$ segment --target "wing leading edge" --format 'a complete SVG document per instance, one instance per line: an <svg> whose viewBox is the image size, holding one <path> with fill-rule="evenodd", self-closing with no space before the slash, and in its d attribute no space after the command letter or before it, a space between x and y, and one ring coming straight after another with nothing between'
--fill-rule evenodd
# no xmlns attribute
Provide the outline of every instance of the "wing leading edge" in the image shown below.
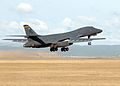
<svg viewBox="0 0 120 86"><path fill-rule="evenodd" d="M79 38L81 39L73 40L69 40L69 43L75 43L82 42L86 42L98 40L103 40L107 38L89 38L91 39L85 38Z"/></svg>

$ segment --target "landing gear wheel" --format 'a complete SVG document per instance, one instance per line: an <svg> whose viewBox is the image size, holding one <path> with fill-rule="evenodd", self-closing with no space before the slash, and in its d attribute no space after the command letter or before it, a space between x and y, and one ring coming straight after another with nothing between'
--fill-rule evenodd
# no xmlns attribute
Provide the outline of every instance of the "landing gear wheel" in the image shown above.
<svg viewBox="0 0 120 86"><path fill-rule="evenodd" d="M91 45L91 42L88 42L88 45Z"/></svg>
<svg viewBox="0 0 120 86"><path fill-rule="evenodd" d="M58 51L58 48L50 48L50 51L53 52Z"/></svg>
<svg viewBox="0 0 120 86"><path fill-rule="evenodd" d="M64 52L69 51L69 48L67 46L66 48L64 47L60 49L62 50L60 51Z"/></svg>
<svg viewBox="0 0 120 86"><path fill-rule="evenodd" d="M54 48L56 52L57 50L58 52L58 48Z"/></svg>
<svg viewBox="0 0 120 86"><path fill-rule="evenodd" d="M61 48L62 53L64 50L64 48Z"/></svg>
<svg viewBox="0 0 120 86"><path fill-rule="evenodd" d="M70 51L69 50L68 46L66 49L65 47L66 51Z"/></svg>
<svg viewBox="0 0 120 86"><path fill-rule="evenodd" d="M50 48L50 51L53 52L53 48Z"/></svg>

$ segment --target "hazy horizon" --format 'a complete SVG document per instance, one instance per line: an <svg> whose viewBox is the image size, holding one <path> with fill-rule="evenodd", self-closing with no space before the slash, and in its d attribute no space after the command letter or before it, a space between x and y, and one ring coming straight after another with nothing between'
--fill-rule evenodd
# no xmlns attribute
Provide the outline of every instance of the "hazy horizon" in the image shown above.
<svg viewBox="0 0 120 86"><path fill-rule="evenodd" d="M62 52L61 53L60 48L58 52L55 52L58 54L64 56L120 56L120 45L94 45L90 46L86 45L75 45L68 47L71 49L67 52ZM44 52L53 53L49 51L49 48L40 48L36 49L28 48L23 48L23 47L19 45L20 46L16 46L12 45L11 47L7 46L1 46L0 51L9 50L25 50L29 52L30 51L37 52L35 51L40 52Z"/></svg>

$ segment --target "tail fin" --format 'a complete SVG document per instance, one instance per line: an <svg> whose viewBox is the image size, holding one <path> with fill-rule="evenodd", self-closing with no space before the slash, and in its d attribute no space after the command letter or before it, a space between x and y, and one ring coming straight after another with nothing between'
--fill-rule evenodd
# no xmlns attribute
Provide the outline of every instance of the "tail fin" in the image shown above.
<svg viewBox="0 0 120 86"><path fill-rule="evenodd" d="M32 29L29 25L28 25L23 25L24 28L27 36L34 36L39 35L33 30Z"/></svg>

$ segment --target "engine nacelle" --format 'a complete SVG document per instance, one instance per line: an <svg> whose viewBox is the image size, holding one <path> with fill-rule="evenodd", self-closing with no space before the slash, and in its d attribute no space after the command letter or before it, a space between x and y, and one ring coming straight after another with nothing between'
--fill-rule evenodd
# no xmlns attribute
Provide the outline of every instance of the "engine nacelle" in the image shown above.
<svg viewBox="0 0 120 86"><path fill-rule="evenodd" d="M65 42L59 42L56 44L58 48L59 47L64 47L72 45L74 43L68 43L67 41Z"/></svg>
<svg viewBox="0 0 120 86"><path fill-rule="evenodd" d="M23 45L23 47L28 48L40 48L40 45L37 44L27 43Z"/></svg>

